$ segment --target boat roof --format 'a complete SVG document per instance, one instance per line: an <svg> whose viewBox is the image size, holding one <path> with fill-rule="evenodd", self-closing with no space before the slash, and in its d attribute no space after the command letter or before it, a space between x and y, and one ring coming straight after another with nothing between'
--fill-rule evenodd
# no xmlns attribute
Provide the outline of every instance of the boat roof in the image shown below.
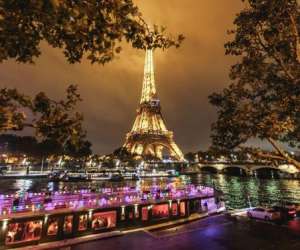
<svg viewBox="0 0 300 250"><path fill-rule="evenodd" d="M85 212L90 210L115 208L125 206L131 206L143 204L146 205L151 205L166 202L209 197L213 197L215 194L214 189L209 187L189 185L184 188L177 188L159 189L155 188L147 190L132 189L126 188L119 188L113 189L105 188L95 192L83 189L72 192L61 191L52 193L47 192L35 193L27 193L21 196L15 195L0 195L0 220L25 217L40 216L75 212Z"/></svg>

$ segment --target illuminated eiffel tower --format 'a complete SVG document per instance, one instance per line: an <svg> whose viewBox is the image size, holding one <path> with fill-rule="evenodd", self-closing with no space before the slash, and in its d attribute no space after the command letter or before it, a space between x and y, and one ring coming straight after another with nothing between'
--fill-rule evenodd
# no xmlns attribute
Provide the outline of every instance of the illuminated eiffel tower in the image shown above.
<svg viewBox="0 0 300 250"><path fill-rule="evenodd" d="M164 154L166 153L171 159L179 161L184 161L184 157L181 151L174 141L173 136L173 132L167 130L161 111L160 101L158 98L156 91L154 75L153 56L153 51L149 49L146 52L144 71L144 77L143 81L142 94L139 107L137 110L137 115L131 131L127 134L124 146L130 153L144 156L149 155L162 160Z"/></svg>

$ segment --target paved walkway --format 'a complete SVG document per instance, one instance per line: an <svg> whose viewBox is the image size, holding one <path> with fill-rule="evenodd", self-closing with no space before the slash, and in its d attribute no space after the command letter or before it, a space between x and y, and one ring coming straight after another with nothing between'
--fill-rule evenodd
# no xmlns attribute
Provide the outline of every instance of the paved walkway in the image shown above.
<svg viewBox="0 0 300 250"><path fill-rule="evenodd" d="M71 247L71 250L91 250L95 249L108 250L142 250L163 250L167 249L178 250L264 250L300 250L300 237L289 232L288 228L254 221L231 222L223 216L216 216L187 224L171 229L157 230L153 230L145 232L136 232L120 237L85 243Z"/></svg>

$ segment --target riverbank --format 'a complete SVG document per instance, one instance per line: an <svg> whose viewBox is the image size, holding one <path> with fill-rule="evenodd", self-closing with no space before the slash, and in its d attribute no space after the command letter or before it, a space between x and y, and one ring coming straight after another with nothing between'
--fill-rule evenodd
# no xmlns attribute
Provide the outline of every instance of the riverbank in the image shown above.
<svg viewBox="0 0 300 250"><path fill-rule="evenodd" d="M207 218L171 228L154 231L142 231L136 232L115 238L88 242L72 246L67 249L76 250L85 250L100 249L104 250L121 249L140 250L140 246L143 246L143 250L156 250L171 249L182 250L186 249L193 250L247 250L259 249L268 250L296 250L300 249L299 235L295 233L288 228L275 226L254 221L252 222L242 221L232 222L222 215Z"/></svg>
<svg viewBox="0 0 300 250"><path fill-rule="evenodd" d="M48 176L48 174L30 174L26 175L18 174L6 174L4 175L0 175L0 180L3 179L13 179L11 180L16 179L46 179Z"/></svg>

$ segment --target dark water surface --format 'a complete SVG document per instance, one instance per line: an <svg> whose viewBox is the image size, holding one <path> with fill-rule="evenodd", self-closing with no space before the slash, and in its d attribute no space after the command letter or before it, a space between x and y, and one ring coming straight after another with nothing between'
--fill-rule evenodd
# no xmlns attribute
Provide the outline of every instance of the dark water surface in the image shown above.
<svg viewBox="0 0 300 250"><path fill-rule="evenodd" d="M168 183L185 184L189 183L213 186L224 192L227 208L240 208L249 207L249 201L252 206L274 204L283 201L288 201L300 204L300 180L274 179L260 179L252 177L245 177L231 176L220 174L208 174L202 173L202 174L190 176L182 176L175 178L159 178L145 179L137 181L112 182L104 181L80 182L70 183L72 182L58 182L60 183L49 182L45 179L20 179L16 180L6 179L0 180L0 193L5 194L17 192L20 193L28 191L38 192L48 190L52 191L61 190L72 190L86 188L96 189L101 187L124 186L146 186L154 184L159 185L163 185Z"/></svg>

